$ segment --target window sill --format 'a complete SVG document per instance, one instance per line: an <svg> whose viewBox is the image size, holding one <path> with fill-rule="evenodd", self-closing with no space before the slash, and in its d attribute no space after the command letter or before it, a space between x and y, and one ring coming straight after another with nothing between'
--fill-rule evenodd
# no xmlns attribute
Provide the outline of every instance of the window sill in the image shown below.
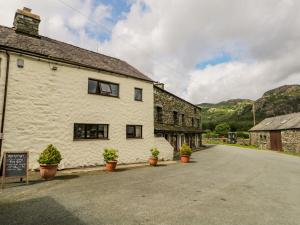
<svg viewBox="0 0 300 225"><path fill-rule="evenodd" d="M120 100L120 96L114 96L102 94L93 93L89 93L87 94L93 95L102 96L115 98L119 98Z"/></svg>
<svg viewBox="0 0 300 225"><path fill-rule="evenodd" d="M103 140L111 140L108 138L88 138L74 139L73 137L73 141L91 141L100 140L98 141Z"/></svg>
<svg viewBox="0 0 300 225"><path fill-rule="evenodd" d="M140 138L132 137L134 138L128 137L125 138L130 140L131 139L143 139L145 138Z"/></svg>

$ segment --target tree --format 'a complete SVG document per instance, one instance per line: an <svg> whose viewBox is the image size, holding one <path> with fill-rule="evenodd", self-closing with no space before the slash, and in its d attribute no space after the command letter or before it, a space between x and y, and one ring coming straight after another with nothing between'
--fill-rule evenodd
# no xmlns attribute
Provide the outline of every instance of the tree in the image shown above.
<svg viewBox="0 0 300 225"><path fill-rule="evenodd" d="M223 123L218 124L215 128L215 130L219 135L223 135L223 136L227 135L230 130L230 127L228 123L225 122Z"/></svg>

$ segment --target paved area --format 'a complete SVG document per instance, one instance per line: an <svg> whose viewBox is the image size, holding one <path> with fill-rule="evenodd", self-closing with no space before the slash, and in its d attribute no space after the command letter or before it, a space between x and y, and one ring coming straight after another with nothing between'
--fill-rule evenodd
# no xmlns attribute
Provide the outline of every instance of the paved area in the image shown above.
<svg viewBox="0 0 300 225"><path fill-rule="evenodd" d="M33 182L27 186L10 186L0 194L0 225L28 224L37 225L79 225L122 224L126 225L143 224L167 224L174 225L178 224L217 225L300 225L300 157L286 155L274 152L250 150L226 146L212 146L206 150L194 153L191 164L171 164L154 168L146 167L134 169L122 169L117 172L110 173L101 171L93 171L88 173L63 175L52 181L46 182Z"/></svg>

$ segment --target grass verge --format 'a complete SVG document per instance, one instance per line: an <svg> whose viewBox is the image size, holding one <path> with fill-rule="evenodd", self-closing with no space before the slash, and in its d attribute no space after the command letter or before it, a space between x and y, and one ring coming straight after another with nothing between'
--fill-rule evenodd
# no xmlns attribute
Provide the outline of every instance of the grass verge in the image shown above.
<svg viewBox="0 0 300 225"><path fill-rule="evenodd" d="M297 152L284 150L285 151L275 151L267 149L260 149L257 147L253 145L247 145L235 144L231 144L222 142L214 141L210 141L203 143L206 144L210 144L223 145L237 147L248 149L251 149L261 151L268 151L277 152L283 154L291 155L292 156L296 156L300 157L300 153Z"/></svg>

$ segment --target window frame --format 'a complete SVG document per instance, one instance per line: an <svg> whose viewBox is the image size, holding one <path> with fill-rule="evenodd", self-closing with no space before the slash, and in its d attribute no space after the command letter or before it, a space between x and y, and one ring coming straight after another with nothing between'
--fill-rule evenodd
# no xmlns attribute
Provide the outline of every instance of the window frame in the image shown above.
<svg viewBox="0 0 300 225"><path fill-rule="evenodd" d="M186 125L185 122L185 115L183 112L181 115L181 126L185 126Z"/></svg>
<svg viewBox="0 0 300 225"><path fill-rule="evenodd" d="M73 128L73 139L74 141L81 140L108 140L109 138L109 124L103 124L87 123L74 123ZM87 126L94 126L92 125L97 125L97 137L87 137ZM77 125L82 126L84 126L84 137L77 138L75 134L76 134L76 127ZM107 130L106 135L108 137L105 137L105 134L103 138L101 137L99 137L99 126L103 125L101 126L107 126Z"/></svg>
<svg viewBox="0 0 300 225"><path fill-rule="evenodd" d="M156 112L156 122L160 124L163 124L163 108L160 106L155 106ZM158 108L161 110L159 114L158 112Z"/></svg>
<svg viewBox="0 0 300 225"><path fill-rule="evenodd" d="M119 98L120 92L120 87L119 83L109 82L111 81L100 80L92 78L88 78L88 94L98 95L112 97ZM89 91L89 81L93 81L97 82L96 93L92 92ZM104 84L108 84L110 89L110 92L106 92L101 90L101 83ZM113 93L111 85L116 85L118 87L117 94L118 95L113 95Z"/></svg>
<svg viewBox="0 0 300 225"><path fill-rule="evenodd" d="M143 101L143 89L141 88L135 87L134 90L134 100L137 101ZM141 99L137 99L136 96L136 92L138 89L141 93Z"/></svg>
<svg viewBox="0 0 300 225"><path fill-rule="evenodd" d="M143 139L143 125L137 125L127 124L126 127L126 139ZM134 127L134 137L128 136L128 135L127 131L128 127ZM136 136L136 127L140 127L141 129L141 136L139 137Z"/></svg>
<svg viewBox="0 0 300 225"><path fill-rule="evenodd" d="M197 123L197 128L200 128L201 127L200 123L201 125L200 120L199 118L196 119Z"/></svg>
<svg viewBox="0 0 300 225"><path fill-rule="evenodd" d="M179 125L179 119L178 114L180 114L176 111L173 111L173 115L172 113L173 117L173 125ZM175 117L176 114L176 119Z"/></svg>

